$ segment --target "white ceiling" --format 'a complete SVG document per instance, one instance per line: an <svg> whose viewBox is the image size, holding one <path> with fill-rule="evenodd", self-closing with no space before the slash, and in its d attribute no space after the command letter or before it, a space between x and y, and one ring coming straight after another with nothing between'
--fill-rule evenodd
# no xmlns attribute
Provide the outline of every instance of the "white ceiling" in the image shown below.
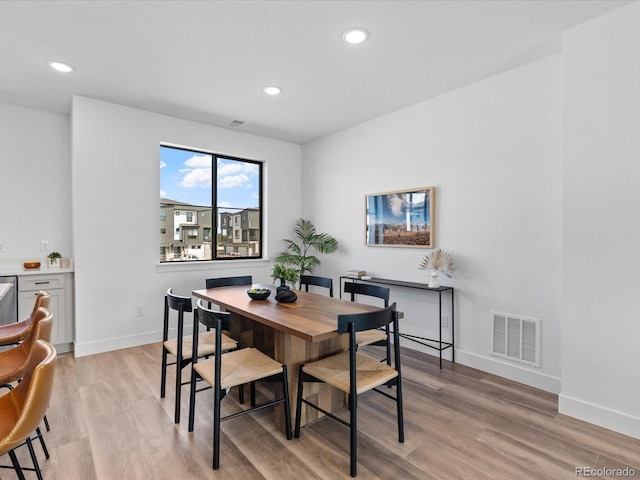
<svg viewBox="0 0 640 480"><path fill-rule="evenodd" d="M447 92L561 49L560 32L632 2L612 0L335 1L0 1L0 102L68 114L73 94L81 95L219 126L236 119L247 122L236 130L299 143L303 143ZM369 41L359 46L346 45L340 38L345 29L356 26L366 27L371 33ZM48 58L68 62L78 69L68 76L49 69L45 63ZM280 97L267 97L260 89L270 83L284 88Z"/></svg>

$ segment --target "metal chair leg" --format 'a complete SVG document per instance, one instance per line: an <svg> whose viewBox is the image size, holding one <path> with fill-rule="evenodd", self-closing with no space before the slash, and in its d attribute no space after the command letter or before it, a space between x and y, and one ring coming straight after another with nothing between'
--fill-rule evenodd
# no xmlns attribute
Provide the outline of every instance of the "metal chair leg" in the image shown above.
<svg viewBox="0 0 640 480"><path fill-rule="evenodd" d="M302 405L303 385L303 375L302 366L300 366L299 370L297 391L296 406L296 410L295 429L294 434L295 438L300 438L301 410Z"/></svg>
<svg viewBox="0 0 640 480"><path fill-rule="evenodd" d="M43 480L42 474L33 447L32 442L30 438L27 438L26 441L27 447L28 447L31 458L34 465L34 469L36 473L38 480Z"/></svg>
<svg viewBox="0 0 640 480"><path fill-rule="evenodd" d="M49 460L50 456L48 450L44 441L44 439L41 431L39 427L37 427L36 432L36 434L41 444L43 451L47 460L48 458Z"/></svg>
<svg viewBox="0 0 640 480"><path fill-rule="evenodd" d="M14 450L12 450L8 452L13 466L15 470L19 480L25 480L25 477L21 467L15 454Z"/></svg>
<svg viewBox="0 0 640 480"><path fill-rule="evenodd" d="M163 345L162 363L161 368L161 381L160 398L164 398L165 396L166 384L167 362L167 351Z"/></svg>

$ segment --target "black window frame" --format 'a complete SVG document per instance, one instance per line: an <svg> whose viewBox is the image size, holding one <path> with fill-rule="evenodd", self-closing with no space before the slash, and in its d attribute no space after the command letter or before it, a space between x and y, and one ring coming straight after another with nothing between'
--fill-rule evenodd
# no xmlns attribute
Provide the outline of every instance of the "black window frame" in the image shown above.
<svg viewBox="0 0 640 480"><path fill-rule="evenodd" d="M161 263L181 263L211 261L235 261L240 260L263 259L264 243L264 161L249 159L186 147L178 147L173 145L161 144L161 148L168 148L205 155L209 155L212 157L211 170L211 233L210 238L212 259L200 259L161 260ZM220 241L219 236L223 228L234 228L231 224L225 227L219 224L220 217L218 211L218 169L217 167L219 159L241 162L252 164L258 166L258 219L259 225L257 242L259 251L257 255L246 256L234 255L222 257L217 257L217 248ZM253 207L246 207L242 210L235 207L222 207L237 210L239 216L243 210L255 210ZM252 236L249 231L247 233L248 238ZM230 215L233 216L235 213L231 211Z"/></svg>

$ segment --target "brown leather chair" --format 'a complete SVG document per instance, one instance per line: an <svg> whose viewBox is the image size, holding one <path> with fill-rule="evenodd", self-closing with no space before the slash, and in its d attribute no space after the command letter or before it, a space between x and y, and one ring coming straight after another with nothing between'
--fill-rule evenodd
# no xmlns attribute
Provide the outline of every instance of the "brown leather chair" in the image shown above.
<svg viewBox="0 0 640 480"><path fill-rule="evenodd" d="M0 351L0 388L4 388L13 389L12 383L22 379L26 371L33 346L37 340L43 340L50 343L52 332L53 323L52 314L44 308L40 307L33 316L32 323L29 333L22 343L7 350ZM44 451L48 459L48 452L43 437L39 436L40 442ZM50 432L50 426L46 414L43 419L45 424L46 430Z"/></svg>
<svg viewBox="0 0 640 480"><path fill-rule="evenodd" d="M20 383L6 395L0 397L0 455L8 453L18 478L24 479L23 469L20 465L14 451L18 447L26 443L30 453L38 479L42 479L42 474L34 452L30 436L38 427L46 412L51 396L53 385L56 361L56 351L50 344L38 339L33 346L26 372Z"/></svg>
<svg viewBox="0 0 640 480"><path fill-rule="evenodd" d="M44 291L38 291L36 294L36 299L31 314L24 320L17 322L0 326L0 345L6 345L17 344L25 339L33 326L33 319L40 306L49 310L50 298L48 293Z"/></svg>
<svg viewBox="0 0 640 480"><path fill-rule="evenodd" d="M0 352L0 385L7 384L22 379L26 372L34 344L40 339L49 342L51 338L53 320L52 315L49 311L44 308L40 307L36 312L32 320L32 326L29 333L21 344Z"/></svg>

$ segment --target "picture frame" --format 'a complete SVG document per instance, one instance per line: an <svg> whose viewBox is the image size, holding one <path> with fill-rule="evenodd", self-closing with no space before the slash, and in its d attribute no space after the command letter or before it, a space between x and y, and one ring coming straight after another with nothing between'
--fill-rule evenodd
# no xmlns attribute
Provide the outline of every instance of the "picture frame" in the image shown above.
<svg viewBox="0 0 640 480"><path fill-rule="evenodd" d="M435 248L435 186L417 188L378 193L365 195L365 242L367 246L401 247L416 248Z"/></svg>

